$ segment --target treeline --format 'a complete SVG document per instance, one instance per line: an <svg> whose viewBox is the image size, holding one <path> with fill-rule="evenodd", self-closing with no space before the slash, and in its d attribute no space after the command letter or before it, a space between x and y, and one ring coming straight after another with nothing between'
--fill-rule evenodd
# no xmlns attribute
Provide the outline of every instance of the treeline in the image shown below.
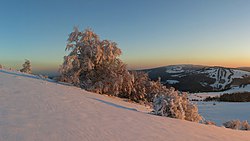
<svg viewBox="0 0 250 141"><path fill-rule="evenodd" d="M224 94L219 96L213 97L208 97L203 101L215 101L230 102L250 102L250 92L240 92L238 93L228 94Z"/></svg>

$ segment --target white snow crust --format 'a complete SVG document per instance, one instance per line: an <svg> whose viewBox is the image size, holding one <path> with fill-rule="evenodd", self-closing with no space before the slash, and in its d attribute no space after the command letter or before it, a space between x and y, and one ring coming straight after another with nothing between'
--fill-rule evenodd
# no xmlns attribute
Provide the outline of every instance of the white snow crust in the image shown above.
<svg viewBox="0 0 250 141"><path fill-rule="evenodd" d="M161 141L188 141L186 140L195 141L250 141L250 132L232 130L214 126L209 126L201 124L147 114L151 110L141 105L126 102L122 99L109 97L88 92L72 86L68 86L43 80L33 75L28 75L16 72L12 72L4 70L0 70L0 141L81 141L85 140L98 141L108 141L112 140L119 141L127 141L131 140L144 141L150 141L154 140Z"/></svg>

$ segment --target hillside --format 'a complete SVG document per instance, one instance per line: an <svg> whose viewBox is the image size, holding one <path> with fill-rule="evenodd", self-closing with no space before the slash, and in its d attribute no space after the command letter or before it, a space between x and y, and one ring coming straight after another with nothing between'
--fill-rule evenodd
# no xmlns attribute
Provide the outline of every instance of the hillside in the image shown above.
<svg viewBox="0 0 250 141"><path fill-rule="evenodd" d="M148 73L150 78L154 80L157 80L160 76L161 78L161 82L167 86L171 86L176 88L177 89L182 91L197 92L223 91L234 87L239 86L250 84L250 72L239 69L227 68L221 67L215 66L217 67L210 67L194 65L171 65L173 66L169 66L163 67L150 69L146 70L141 70Z"/></svg>
<svg viewBox="0 0 250 141"><path fill-rule="evenodd" d="M186 140L199 141L208 141L213 140L218 141L233 140L248 141L250 137L250 132L238 131L213 126L209 126L196 123L151 115L146 113L151 110L138 104L128 103L121 99L90 93L75 87L59 84L52 81L50 82L42 80L38 77L10 71L0 70L0 141L32 141L36 140L43 141L63 141L102 140L161 140L182 141Z"/></svg>
<svg viewBox="0 0 250 141"><path fill-rule="evenodd" d="M240 68L236 68L238 69L246 71L249 71L250 73L250 67L238 67Z"/></svg>
<svg viewBox="0 0 250 141"><path fill-rule="evenodd" d="M190 94L189 97L190 100L203 100L208 97L212 97L219 96L225 94L241 93L246 92L250 92L250 84L247 85L241 86L239 86L233 87L227 90L218 92L208 92L192 93Z"/></svg>

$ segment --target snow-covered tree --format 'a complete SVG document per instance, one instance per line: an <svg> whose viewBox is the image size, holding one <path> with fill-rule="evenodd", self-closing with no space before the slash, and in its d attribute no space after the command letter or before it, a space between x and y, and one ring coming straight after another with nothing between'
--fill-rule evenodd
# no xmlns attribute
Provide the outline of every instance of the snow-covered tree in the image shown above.
<svg viewBox="0 0 250 141"><path fill-rule="evenodd" d="M147 88L146 86L149 81L148 75L146 73L133 71L131 74L132 74L133 78L133 79L131 87L131 92L129 92L129 98L137 102L143 101L147 101L146 97L147 93Z"/></svg>
<svg viewBox="0 0 250 141"><path fill-rule="evenodd" d="M60 69L61 75L61 80L75 84L75 85L88 90L103 94L103 93L111 95L125 95L120 92L127 93L131 93L132 89L131 88L133 79L132 75L128 71L126 65L117 57L121 55L121 50L118 48L116 43L108 40L100 40L98 36L91 29L87 29L81 32L75 27L74 30L69 36L68 43L65 49L70 51L69 55L64 57L64 62Z"/></svg>
<svg viewBox="0 0 250 141"><path fill-rule="evenodd" d="M186 93L181 93L178 91L176 91L172 88L167 90L166 91L156 95L155 96L153 103L153 107L154 109L153 114L174 118L191 121L194 122L198 122L202 120L202 117L198 114L198 110L197 106L189 102Z"/></svg>
<svg viewBox="0 0 250 141"><path fill-rule="evenodd" d="M32 73L31 62L30 61L26 59L25 63L22 65L24 67L19 71L22 72L30 74Z"/></svg>

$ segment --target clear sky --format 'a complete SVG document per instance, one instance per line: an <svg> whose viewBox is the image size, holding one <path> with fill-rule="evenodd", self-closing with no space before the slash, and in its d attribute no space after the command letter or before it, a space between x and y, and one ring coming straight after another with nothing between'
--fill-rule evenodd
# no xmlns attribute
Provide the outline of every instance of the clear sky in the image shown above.
<svg viewBox="0 0 250 141"><path fill-rule="evenodd" d="M68 35L72 30L74 25L82 29L90 27L103 39L108 39L117 42L123 53L121 59L128 64L130 68L145 68L175 64L191 64L218 65L231 67L246 66L250 66L250 0L146 0L51 0L0 0L0 64L4 65L8 67L20 68L25 59L31 60L34 70L56 70L61 63L66 52L64 51Z"/></svg>

